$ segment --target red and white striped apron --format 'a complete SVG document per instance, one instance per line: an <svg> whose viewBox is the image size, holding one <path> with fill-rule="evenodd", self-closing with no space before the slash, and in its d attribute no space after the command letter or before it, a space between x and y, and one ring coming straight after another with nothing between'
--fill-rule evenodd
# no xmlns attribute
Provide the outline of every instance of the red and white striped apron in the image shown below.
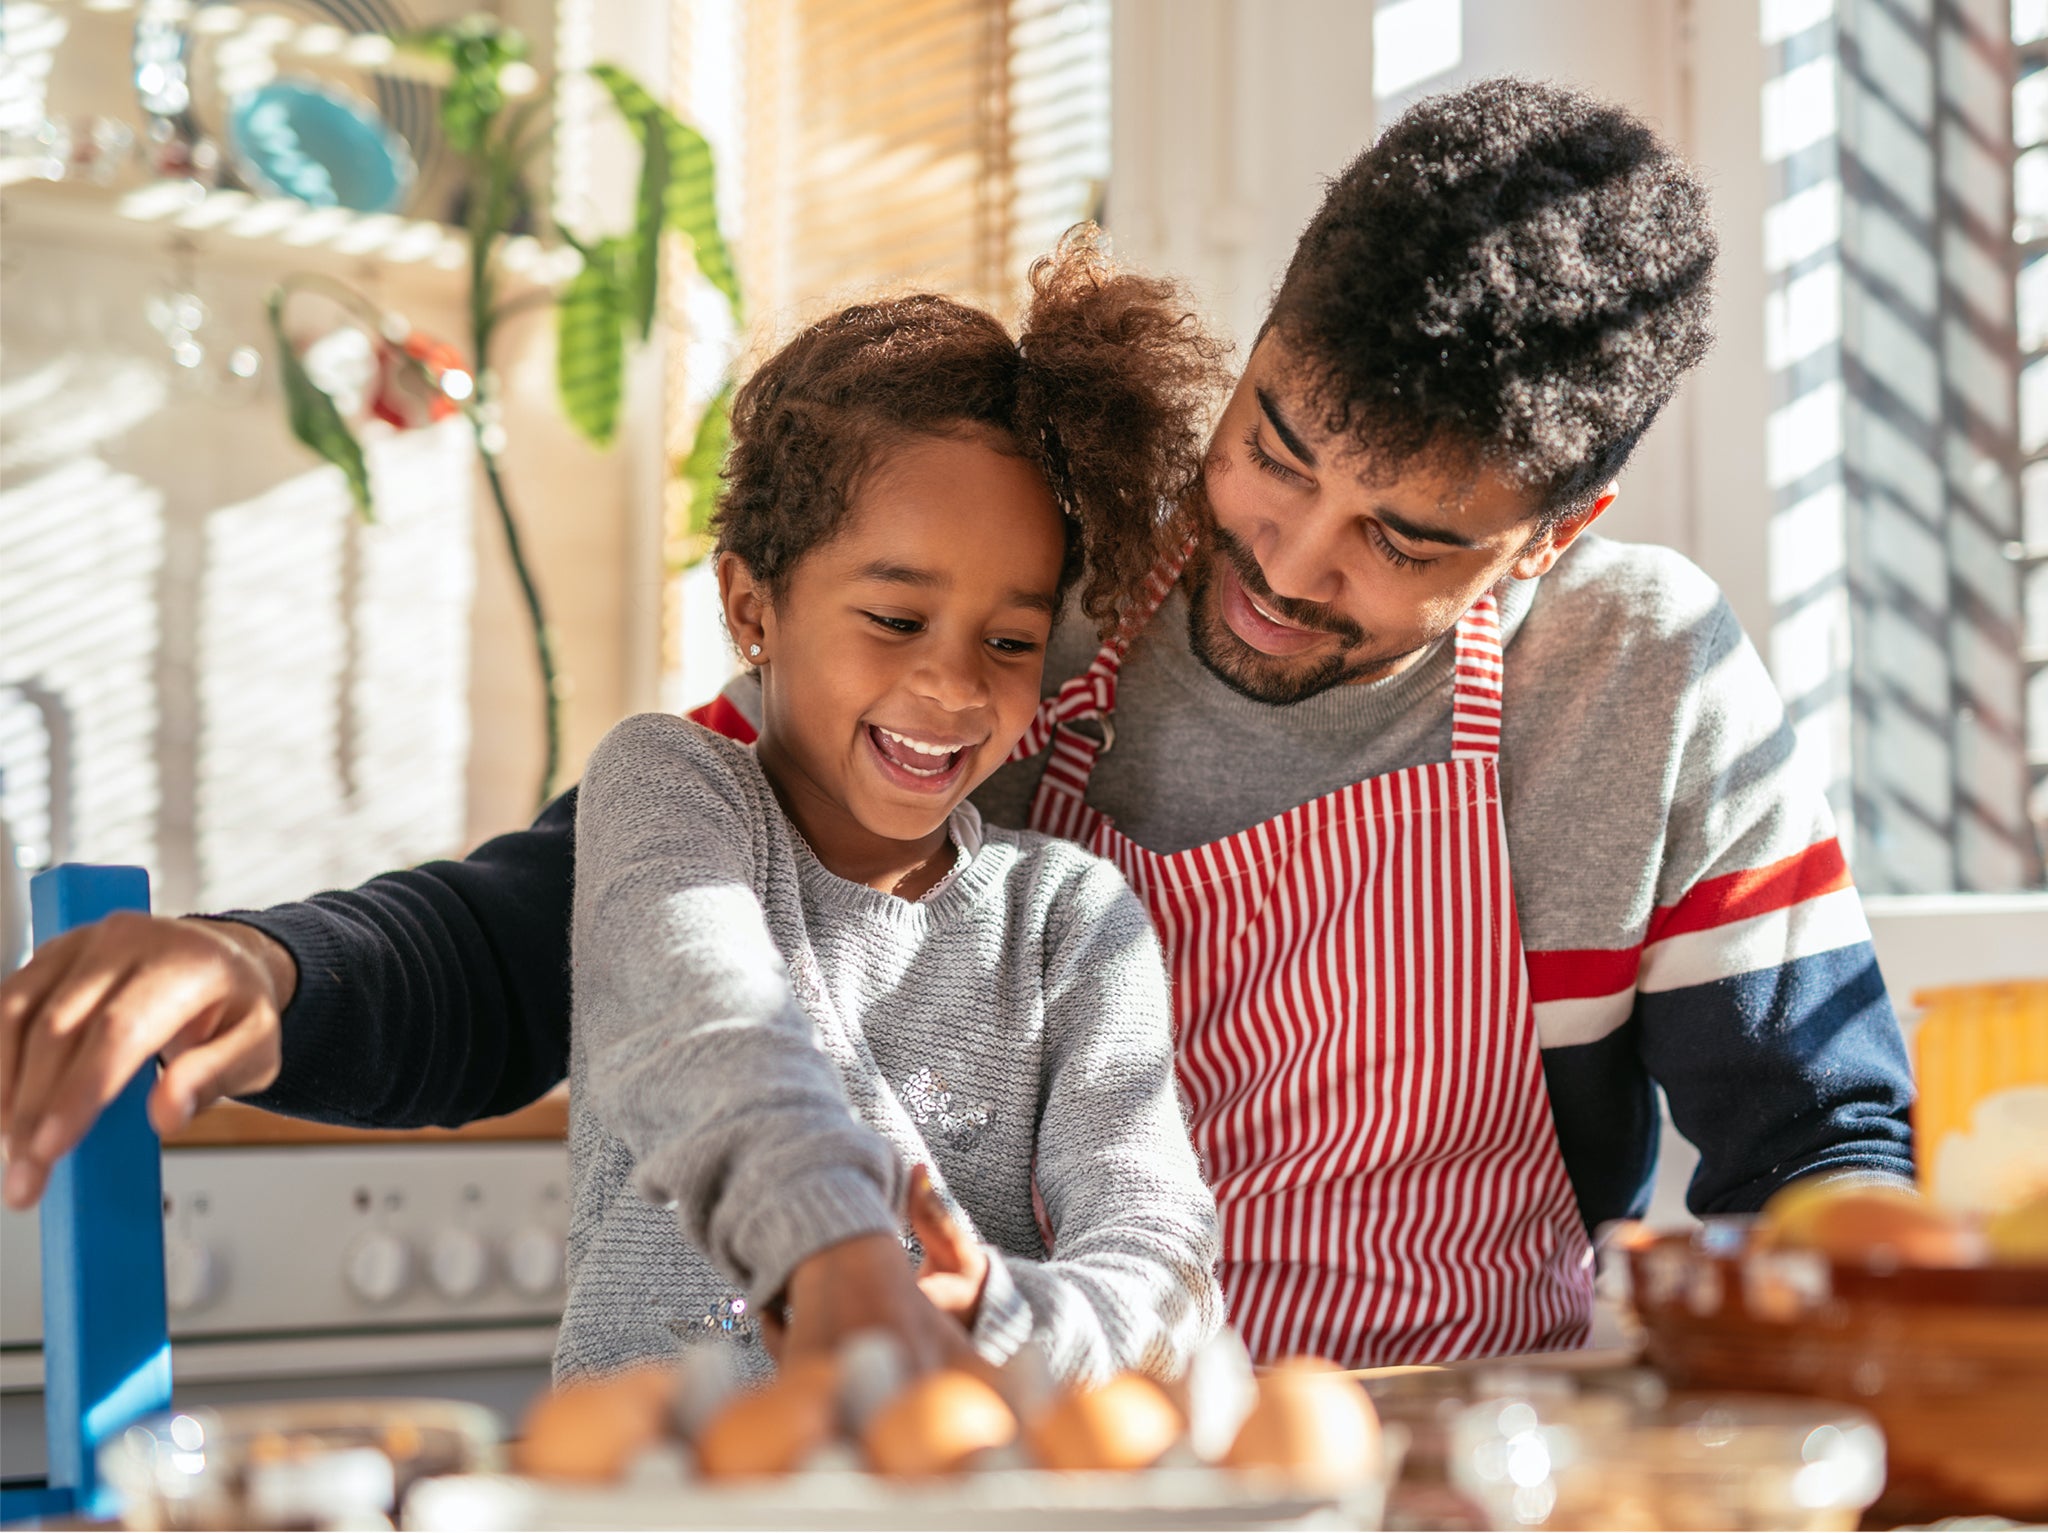
<svg viewBox="0 0 2048 1533"><path fill-rule="evenodd" d="M1032 809L1032 828L1072 838L1120 867L1156 921L1173 979L1178 1061L1195 1143L1218 1198L1223 1230L1222 1280L1234 1321L1261 1362L1307 1353L1358 1366L1427 1362L1583 1345L1590 1318L1593 1259L1552 1125L1508 864L1498 765L1503 671L1497 605L1489 592L1458 623L1451 761L1371 777L1221 840L1165 856L1136 845L1084 801L1096 757L1112 741L1117 678L1128 641L1112 643L1043 707L1018 748L1017 760L1053 748ZM1176 578L1178 561L1153 577L1147 623ZM1085 718L1100 719L1104 742L1068 727Z"/></svg>

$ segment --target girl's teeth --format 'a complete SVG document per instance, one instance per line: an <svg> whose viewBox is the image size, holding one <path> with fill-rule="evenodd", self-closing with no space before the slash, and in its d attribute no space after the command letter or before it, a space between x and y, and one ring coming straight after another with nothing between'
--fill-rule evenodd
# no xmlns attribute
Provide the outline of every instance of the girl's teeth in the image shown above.
<svg viewBox="0 0 2048 1533"><path fill-rule="evenodd" d="M953 771L965 748L951 748L936 746L878 726L870 726L876 739L878 750L900 771L916 777L937 779ZM930 762L929 766L915 766L905 756Z"/></svg>
<svg viewBox="0 0 2048 1533"><path fill-rule="evenodd" d="M921 755L937 757L950 757L956 753L955 748L933 746L877 726L878 731L891 740Z"/></svg>

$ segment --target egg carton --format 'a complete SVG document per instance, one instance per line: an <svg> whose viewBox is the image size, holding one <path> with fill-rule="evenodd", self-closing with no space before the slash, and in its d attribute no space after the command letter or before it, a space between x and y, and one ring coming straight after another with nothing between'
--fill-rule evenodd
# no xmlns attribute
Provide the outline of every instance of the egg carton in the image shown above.
<svg viewBox="0 0 2048 1533"><path fill-rule="evenodd" d="M1030 1529L1198 1530L1211 1529L1378 1529L1406 1442L1398 1426L1383 1435L1381 1464L1369 1480L1338 1493L1320 1493L1274 1477L1205 1467L1165 1468L1126 1474L995 1468L922 1483L887 1479L855 1469L816 1469L769 1481L721 1484L692 1479L679 1453L643 1461L621 1484L592 1486L500 1475L451 1476L420 1483L408 1496L400 1526L421 1533L471 1533L512 1527L563 1533L581 1530L785 1529L840 1533L972 1528L982 1533Z"/></svg>

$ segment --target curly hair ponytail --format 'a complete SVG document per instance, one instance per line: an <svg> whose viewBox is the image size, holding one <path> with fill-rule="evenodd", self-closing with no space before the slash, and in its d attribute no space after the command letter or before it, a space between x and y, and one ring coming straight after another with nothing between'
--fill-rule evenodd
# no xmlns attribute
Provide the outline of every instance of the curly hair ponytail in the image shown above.
<svg viewBox="0 0 2048 1533"><path fill-rule="evenodd" d="M1172 283L1114 270L1092 226L1079 226L1031 268L1031 294L1018 340L986 312L928 292L854 305L808 327L761 365L736 395L723 493L714 523L718 552L737 554L772 593L783 587L798 560L841 528L860 481L893 442L979 427L1040 468L1070 521L1062 590L1086 573L1081 607L1105 635L1122 623L1153 564L1181 537L1171 508L1199 472L1208 412L1221 391L1224 348L1201 330L1191 305Z"/></svg>
<svg viewBox="0 0 2048 1533"><path fill-rule="evenodd" d="M1221 364L1226 348L1202 331L1184 294L1170 281L1116 270L1101 249L1099 231L1085 224L1072 230L1030 269L1031 296L1022 326L1016 420L1027 451L1036 446L1050 484L1078 523L1086 577L1081 608L1105 635L1117 626L1129 601L1163 554L1179 541L1182 523L1170 510L1199 472L1210 408L1224 380Z"/></svg>

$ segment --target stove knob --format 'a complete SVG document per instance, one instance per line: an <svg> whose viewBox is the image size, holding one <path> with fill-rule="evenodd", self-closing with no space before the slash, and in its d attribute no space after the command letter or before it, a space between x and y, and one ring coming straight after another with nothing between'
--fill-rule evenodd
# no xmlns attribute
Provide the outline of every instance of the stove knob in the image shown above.
<svg viewBox="0 0 2048 1533"><path fill-rule="evenodd" d="M164 1244L165 1268L165 1293L167 1308L173 1315L202 1309L216 1297L220 1267L210 1248L203 1243L184 1235L167 1235Z"/></svg>
<svg viewBox="0 0 2048 1533"><path fill-rule="evenodd" d="M524 1295L537 1298L552 1294L559 1288L563 1273L563 1252L561 1238L552 1231L536 1226L527 1226L516 1231L507 1242L505 1257L508 1277L513 1287Z"/></svg>
<svg viewBox="0 0 2048 1533"><path fill-rule="evenodd" d="M483 1241L473 1232L462 1229L444 1229L430 1243L427 1260L428 1276L435 1289L445 1298L458 1301L472 1297L482 1289L489 1275L489 1252Z"/></svg>
<svg viewBox="0 0 2048 1533"><path fill-rule="evenodd" d="M387 1231L371 1231L357 1238L344 1257L344 1278L349 1289L360 1299L370 1304L384 1304L396 1298L409 1286L412 1275L412 1253L403 1239Z"/></svg>

